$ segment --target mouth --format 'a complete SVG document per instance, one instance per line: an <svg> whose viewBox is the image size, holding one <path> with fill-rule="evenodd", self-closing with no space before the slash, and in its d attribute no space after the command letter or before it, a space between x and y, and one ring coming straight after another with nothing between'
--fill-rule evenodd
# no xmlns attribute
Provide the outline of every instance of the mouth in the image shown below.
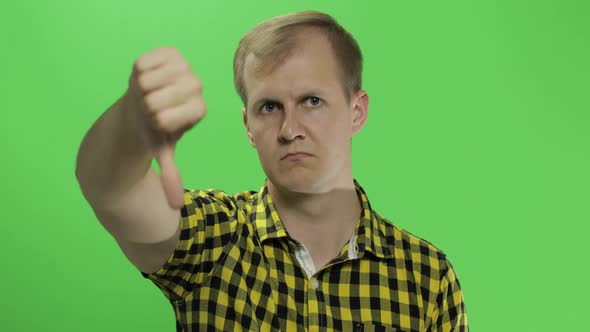
<svg viewBox="0 0 590 332"><path fill-rule="evenodd" d="M311 156L312 155L302 152L293 152L295 153L290 153L281 158L281 160L300 160Z"/></svg>

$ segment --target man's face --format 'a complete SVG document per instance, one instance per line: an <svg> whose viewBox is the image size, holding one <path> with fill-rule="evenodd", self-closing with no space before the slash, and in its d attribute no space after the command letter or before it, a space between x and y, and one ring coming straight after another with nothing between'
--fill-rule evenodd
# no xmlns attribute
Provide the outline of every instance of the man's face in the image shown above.
<svg viewBox="0 0 590 332"><path fill-rule="evenodd" d="M325 192L339 185L345 185L351 178L350 161L351 137L362 128L366 119L368 96L361 90L349 100L344 91L339 66L326 37L320 33L311 33L304 30L299 34L298 45L291 55L272 72L261 76L256 75L253 64L259 65L255 56L250 55L246 58L244 78L247 95L247 105L243 111L244 121L251 144L256 148L263 168L269 179L274 185L293 192L308 193Z"/></svg>

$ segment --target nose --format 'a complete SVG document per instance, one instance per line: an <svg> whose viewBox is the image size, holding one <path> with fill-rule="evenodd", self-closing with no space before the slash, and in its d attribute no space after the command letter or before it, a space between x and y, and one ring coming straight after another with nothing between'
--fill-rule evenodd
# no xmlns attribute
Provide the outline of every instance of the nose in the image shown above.
<svg viewBox="0 0 590 332"><path fill-rule="evenodd" d="M285 108L281 125L279 132L279 140L283 142L287 142L295 140L297 138L305 138L305 131L298 118L297 111L293 109L289 109L289 110Z"/></svg>

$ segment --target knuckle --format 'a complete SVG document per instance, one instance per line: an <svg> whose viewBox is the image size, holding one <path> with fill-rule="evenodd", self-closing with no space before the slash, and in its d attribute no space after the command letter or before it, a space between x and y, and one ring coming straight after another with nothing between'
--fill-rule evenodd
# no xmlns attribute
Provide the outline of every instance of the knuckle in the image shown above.
<svg viewBox="0 0 590 332"><path fill-rule="evenodd" d="M199 93L202 92L203 88L202 83L195 75L190 75L185 78L187 86L190 92L195 92Z"/></svg>
<svg viewBox="0 0 590 332"><path fill-rule="evenodd" d="M155 115L153 121L155 129L159 132L169 132L170 130L170 124L163 115L162 113Z"/></svg>
<svg viewBox="0 0 590 332"><path fill-rule="evenodd" d="M133 64L133 70L137 73L141 73L142 71L142 65L143 61L141 61L141 58L138 58Z"/></svg>
<svg viewBox="0 0 590 332"><path fill-rule="evenodd" d="M156 113L157 109L157 95L153 93L148 95L144 98L144 101L148 112L151 113Z"/></svg>
<svg viewBox="0 0 590 332"><path fill-rule="evenodd" d="M151 52L150 54L149 52L142 55L135 61L134 66L134 67L138 73L140 73L146 70L146 66L148 62L151 57Z"/></svg>
<svg viewBox="0 0 590 332"><path fill-rule="evenodd" d="M176 65L177 65L181 73L192 73L192 69L189 63L188 62L181 59L181 60L176 61Z"/></svg>
<svg viewBox="0 0 590 332"><path fill-rule="evenodd" d="M164 57L170 62L177 62L179 59L183 58L178 50L179 49L169 46L162 48L161 52Z"/></svg>
<svg viewBox="0 0 590 332"><path fill-rule="evenodd" d="M161 54L165 54L168 55L173 53L175 49L175 48L169 45L165 45L160 47L155 51Z"/></svg>
<svg viewBox="0 0 590 332"><path fill-rule="evenodd" d="M167 48L167 52L171 57L175 58L179 58L182 59L182 55L180 51L177 48L173 47L169 47Z"/></svg>
<svg viewBox="0 0 590 332"><path fill-rule="evenodd" d="M204 119L205 115L202 111L198 110L200 111L198 111L194 113L192 118L191 119L191 123L193 123L195 125L200 122Z"/></svg>
<svg viewBox="0 0 590 332"><path fill-rule="evenodd" d="M200 108L199 108L201 112L201 117L204 117L207 113L208 111L207 106L204 100L201 99L200 102Z"/></svg>
<svg viewBox="0 0 590 332"><path fill-rule="evenodd" d="M166 52L171 53L175 52L177 49L176 47L168 45L164 45L166 46L162 46L161 49L162 50Z"/></svg>
<svg viewBox="0 0 590 332"><path fill-rule="evenodd" d="M200 79L199 80L196 76L192 76L195 78L193 80L195 85L196 91L197 89L200 93L203 89L203 85Z"/></svg>
<svg viewBox="0 0 590 332"><path fill-rule="evenodd" d="M178 48L176 48L172 47L171 49L170 47L170 53L174 56L178 58L183 58L182 54Z"/></svg>
<svg viewBox="0 0 590 332"><path fill-rule="evenodd" d="M189 101L191 109L195 110L199 112L203 112L206 111L206 106L205 102L202 97L197 96L193 96Z"/></svg>
<svg viewBox="0 0 590 332"><path fill-rule="evenodd" d="M139 88L143 91L146 91L148 88L148 76L146 73L142 73L137 76L137 84Z"/></svg>

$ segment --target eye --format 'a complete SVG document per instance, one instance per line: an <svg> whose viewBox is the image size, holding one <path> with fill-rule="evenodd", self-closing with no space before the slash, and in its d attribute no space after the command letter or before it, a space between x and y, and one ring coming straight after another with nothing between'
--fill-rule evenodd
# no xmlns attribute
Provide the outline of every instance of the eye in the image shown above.
<svg viewBox="0 0 590 332"><path fill-rule="evenodd" d="M309 105L313 106L317 106L319 105L321 100L320 99L319 97L311 96L309 97L307 97L306 100L307 101Z"/></svg>
<svg viewBox="0 0 590 332"><path fill-rule="evenodd" d="M273 103L264 103L266 104L262 105L261 110L265 112L272 112L276 109L276 105Z"/></svg>

